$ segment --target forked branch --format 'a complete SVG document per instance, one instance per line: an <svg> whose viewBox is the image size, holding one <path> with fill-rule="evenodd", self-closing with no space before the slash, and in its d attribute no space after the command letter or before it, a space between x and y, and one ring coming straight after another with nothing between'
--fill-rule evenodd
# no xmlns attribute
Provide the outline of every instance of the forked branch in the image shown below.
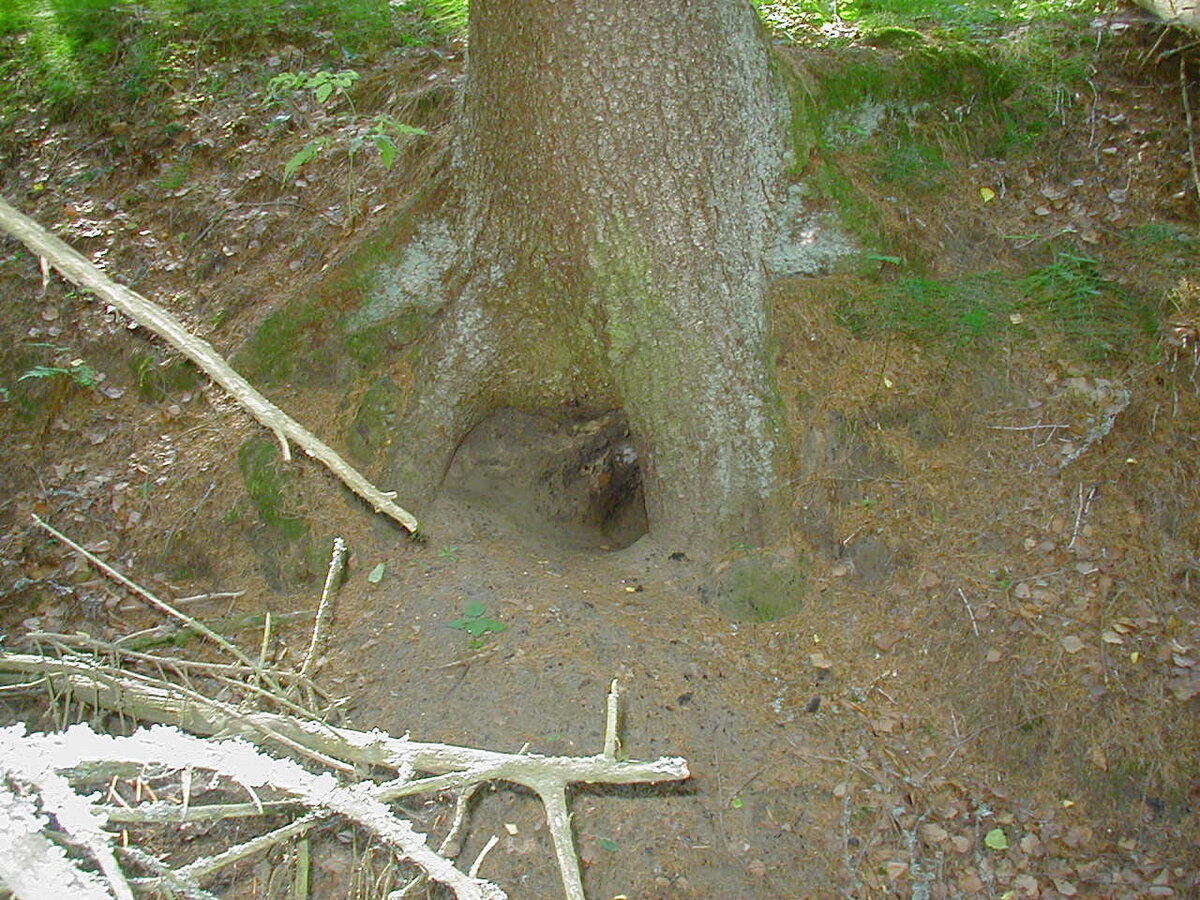
<svg viewBox="0 0 1200 900"><path fill-rule="evenodd" d="M236 710L164 683L152 684L145 677L134 678L82 659L55 659L42 656L0 653L0 683L36 680L52 691L76 691L98 706L131 713L139 719L181 725L194 733L237 737L256 742L266 739L293 749L302 748L310 759L337 760L336 771L385 766L398 775L384 784L335 782L333 774L322 775L322 785L338 786L321 804L314 804L291 767L286 769L286 778L269 782L302 800L311 812L288 825L172 873L191 881L230 862L302 834L331 814L345 815L373 830L405 857L418 863L432 879L452 884L427 867L419 851L434 855L464 880L453 883L459 897L489 897L502 895L472 892L471 884L484 885L425 847L424 839L383 805L404 796L460 790L491 781L507 781L533 789L544 803L567 900L584 900L581 875L570 827L567 788L574 783L633 784L680 780L690 777L685 759L666 757L651 761L623 761L604 751L588 758L505 753L397 738L377 731L364 732L303 721L284 715ZM615 747L615 699L607 705L606 746ZM161 820L162 809L145 808L147 821ZM275 759L261 754L258 762L274 771ZM160 762L183 759L179 754L161 757ZM130 822L130 812L122 811L121 821ZM174 820L180 818L179 806L173 806ZM230 809L231 816L247 811Z"/></svg>

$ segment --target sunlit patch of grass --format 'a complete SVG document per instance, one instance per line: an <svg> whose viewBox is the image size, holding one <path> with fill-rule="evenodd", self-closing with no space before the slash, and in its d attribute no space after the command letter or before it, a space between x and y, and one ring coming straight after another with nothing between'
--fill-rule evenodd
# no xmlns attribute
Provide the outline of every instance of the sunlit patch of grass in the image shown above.
<svg viewBox="0 0 1200 900"><path fill-rule="evenodd" d="M24 77L7 99L11 105L50 103L59 115L68 115L93 98L102 98L105 105L144 98L202 69L205 63L229 53L290 45L307 46L318 36L342 62L402 46L429 44L466 30L467 0L408 0L396 4L383 0L176 0L7 0L0 4L0 70L14 62Z"/></svg>
<svg viewBox="0 0 1200 900"><path fill-rule="evenodd" d="M947 0L754 0L761 17L773 29L792 38L845 39L888 27L931 29L972 39L990 38L1009 28L1037 19L1058 19L1091 12L1095 4L1076 0L995 0L983 3L966 3Z"/></svg>

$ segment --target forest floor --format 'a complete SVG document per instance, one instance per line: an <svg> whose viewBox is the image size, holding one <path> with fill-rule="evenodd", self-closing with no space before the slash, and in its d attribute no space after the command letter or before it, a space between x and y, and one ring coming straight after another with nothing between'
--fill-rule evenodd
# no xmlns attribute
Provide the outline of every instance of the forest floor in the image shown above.
<svg viewBox="0 0 1200 900"><path fill-rule="evenodd" d="M931 345L860 320L864 285L901 284L897 257L879 255L872 276L844 270L778 281L775 294L779 372L795 448L793 549L805 562L809 594L800 613L771 622L733 621L699 595L676 560L556 541L557 526L447 486L419 544L380 524L324 472L303 458L284 468L291 511L309 522L309 575L274 560L239 467L239 448L262 431L213 386L183 372L170 351L55 277L43 287L37 261L7 238L0 245L0 381L6 387L0 453L0 614L7 648L27 648L31 633L87 631L107 641L160 622L31 524L35 512L127 573L209 621L235 613L312 611L331 537L342 534L353 554L321 676L354 727L506 751L588 754L601 750L606 688L617 677L624 692L623 746L631 757L685 756L694 775L684 785L576 791L572 809L590 898L1200 897L1200 472L1200 395L1193 338L1200 334L1200 203L1191 172L1176 58L1154 64L1156 29L1110 19L1094 24L1091 84L1032 151L1005 159L951 157L936 186L898 201L845 151L841 167L903 222L903 256L925 259L921 285L1002 271L1014 302L1037 291L1022 271L1074 285L1082 296L1140 297L1155 319L1143 343L1087 356L1018 304L993 336ZM399 211L444 158L463 47L452 43L364 61L354 101L361 112L391 111L430 132L386 173L375 159L328 150L283 181L283 167L314 133L352 141L356 127L311 100L282 109L265 102L261 72L305 67L307 49L282 47L268 60L229 60L179 90L168 122L97 113L54 121L34 109L5 140L0 193L135 289L168 307L235 361L269 319ZM492 833L501 839L481 870L517 898L561 896L543 811L533 795L499 784L477 799L461 858L472 859ZM346 448L364 389L297 369L264 388L282 408L339 448ZM333 827L314 843L312 897L368 896L362 871L388 877L379 858ZM277 855L246 863L211 888L227 897L290 897ZM296 660L310 633L302 620L278 632L277 658ZM453 624L481 608L506 628L474 639ZM32 707L2 700L0 715L47 729ZM444 807L418 809L436 832ZM233 636L256 648L254 629Z"/></svg>

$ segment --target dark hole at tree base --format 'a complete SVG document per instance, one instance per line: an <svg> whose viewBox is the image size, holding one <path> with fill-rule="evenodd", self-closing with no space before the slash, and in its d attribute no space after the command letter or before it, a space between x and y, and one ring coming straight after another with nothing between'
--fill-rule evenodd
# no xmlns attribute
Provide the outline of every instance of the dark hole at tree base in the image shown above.
<svg viewBox="0 0 1200 900"><path fill-rule="evenodd" d="M506 520L526 535L571 549L616 550L628 546L648 532L639 462L624 415L618 411L587 419L552 417L502 408L477 425L460 444L445 481L445 492L455 500L481 512Z"/></svg>

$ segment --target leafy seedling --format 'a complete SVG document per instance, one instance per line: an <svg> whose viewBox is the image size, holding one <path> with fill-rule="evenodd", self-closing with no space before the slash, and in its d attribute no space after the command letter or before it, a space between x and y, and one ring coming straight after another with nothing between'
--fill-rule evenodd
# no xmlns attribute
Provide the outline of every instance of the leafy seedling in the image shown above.
<svg viewBox="0 0 1200 900"><path fill-rule="evenodd" d="M442 548L438 552L438 557L456 561L462 549L456 546L447 546Z"/></svg>
<svg viewBox="0 0 1200 900"><path fill-rule="evenodd" d="M81 360L75 360L70 363L69 367L55 366L34 366L19 377L18 382L30 379L51 379L59 377L65 377L80 387L90 389L95 388L99 381L98 372Z"/></svg>
<svg viewBox="0 0 1200 900"><path fill-rule="evenodd" d="M477 641L486 634L501 632L508 626L504 623L486 616L486 604L478 600L469 604L464 611L464 617L450 623L450 627L467 632Z"/></svg>

